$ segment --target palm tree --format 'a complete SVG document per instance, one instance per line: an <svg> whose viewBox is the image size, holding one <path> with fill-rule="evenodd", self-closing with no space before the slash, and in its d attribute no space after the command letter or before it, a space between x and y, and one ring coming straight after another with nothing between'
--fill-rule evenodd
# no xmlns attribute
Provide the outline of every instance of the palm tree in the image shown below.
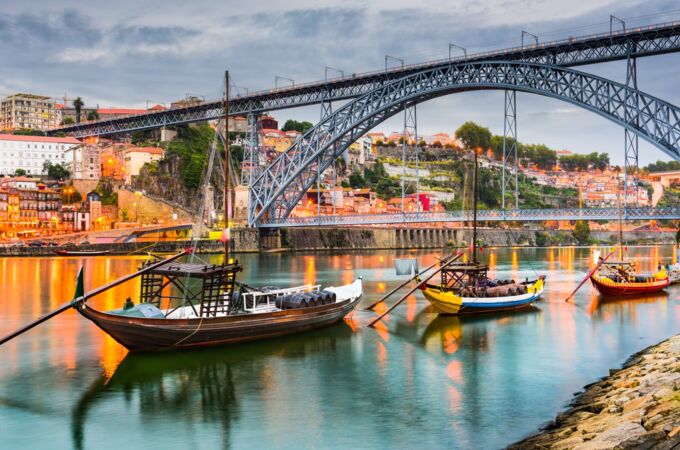
<svg viewBox="0 0 680 450"><path fill-rule="evenodd" d="M77 98L73 100L73 105L75 109L76 117L76 123L79 124L81 120L81 110L84 105L84 103L81 97L77 97Z"/></svg>

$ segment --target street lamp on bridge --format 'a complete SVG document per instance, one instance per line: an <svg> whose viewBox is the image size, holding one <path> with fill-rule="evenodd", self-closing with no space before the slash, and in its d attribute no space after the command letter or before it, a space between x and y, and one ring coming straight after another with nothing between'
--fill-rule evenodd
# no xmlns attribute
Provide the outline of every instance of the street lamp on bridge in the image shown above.
<svg viewBox="0 0 680 450"><path fill-rule="evenodd" d="M523 30L521 32L521 47L524 48L524 39L525 35L528 36L532 37L535 41L535 45L538 45L538 36Z"/></svg>
<svg viewBox="0 0 680 450"><path fill-rule="evenodd" d="M391 60L399 62L401 65L402 70L404 69L405 61L404 59L395 57L390 55L385 54L385 71L389 70L388 69L388 64L389 60Z"/></svg>
<svg viewBox="0 0 680 450"><path fill-rule="evenodd" d="M295 86L294 81L293 79L286 77L276 75L275 78L275 88L278 88L278 81L281 80L288 81L290 82L292 87L294 87Z"/></svg>
<svg viewBox="0 0 680 450"><path fill-rule="evenodd" d="M464 57L466 60L467 58L467 53L466 48L459 46L455 44L449 43L448 54L448 58L450 62L451 58L451 52L452 48L455 48L463 51Z"/></svg>

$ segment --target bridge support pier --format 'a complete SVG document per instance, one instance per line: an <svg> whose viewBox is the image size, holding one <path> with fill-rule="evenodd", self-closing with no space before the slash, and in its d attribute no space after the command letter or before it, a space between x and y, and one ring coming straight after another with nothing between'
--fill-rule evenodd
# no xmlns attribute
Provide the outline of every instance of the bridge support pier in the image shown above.
<svg viewBox="0 0 680 450"><path fill-rule="evenodd" d="M502 210L506 210L506 194L511 185L514 185L514 209L519 209L518 190L518 158L517 154L518 148L517 137L516 90L505 90L504 113L503 159L502 178Z"/></svg>
<svg viewBox="0 0 680 450"><path fill-rule="evenodd" d="M255 205L254 194L252 190L253 183L260 173L260 168L264 165L261 159L264 155L260 155L259 134L260 136L259 117L257 114L251 113L247 115L248 127L246 134L246 142L241 174L241 185L245 185L249 186L249 193L247 219L248 226L255 226L254 220L255 216L254 205ZM246 163L248 166L247 171L246 169Z"/></svg>
<svg viewBox="0 0 680 450"><path fill-rule="evenodd" d="M402 212L406 212L405 204L406 188L406 176L407 148L412 142L416 151L414 156L416 168L416 209L420 211L419 192L419 152L417 128L417 108L414 103L413 105L406 105L404 109L404 125L402 139L402 189Z"/></svg>
<svg viewBox="0 0 680 450"><path fill-rule="evenodd" d="M637 191L639 171L638 146L638 135L624 128L624 189L623 194L624 206L624 211L627 211L628 199L628 180L631 175L635 186L635 206L639 206ZM636 96L626 95L624 104L626 121L636 127L638 126L637 120L638 116L635 112L639 110ZM626 86L638 89L637 82L637 73L636 58L629 55L634 50L629 48L629 54L627 60Z"/></svg>

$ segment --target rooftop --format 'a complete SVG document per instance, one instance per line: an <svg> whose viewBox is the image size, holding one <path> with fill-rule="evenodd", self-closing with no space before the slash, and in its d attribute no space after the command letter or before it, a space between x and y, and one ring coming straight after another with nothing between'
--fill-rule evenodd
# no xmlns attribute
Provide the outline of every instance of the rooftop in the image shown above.
<svg viewBox="0 0 680 450"><path fill-rule="evenodd" d="M20 135L6 134L0 134L0 140L5 141L37 142L52 143L75 144L82 144L81 140L71 137L59 137L37 136Z"/></svg>

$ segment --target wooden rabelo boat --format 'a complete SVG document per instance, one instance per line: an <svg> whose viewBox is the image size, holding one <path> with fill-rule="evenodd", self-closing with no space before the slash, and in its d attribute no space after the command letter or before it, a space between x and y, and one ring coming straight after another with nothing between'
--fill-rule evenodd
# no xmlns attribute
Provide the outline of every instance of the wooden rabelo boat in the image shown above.
<svg viewBox="0 0 680 450"><path fill-rule="evenodd" d="M420 287L424 295L438 313L443 314L478 314L521 309L531 307L535 301L539 299L543 291L545 276L539 276L536 280L520 282L513 280L488 279L488 266L479 262L477 256L477 197L478 171L477 150L474 155L473 200L473 231L470 262L453 265L449 264L443 265L440 270L441 280L439 284L422 283Z"/></svg>
<svg viewBox="0 0 680 450"><path fill-rule="evenodd" d="M77 307L77 311L131 351L148 351L205 347L275 337L314 329L340 321L355 308L362 295L362 283L360 278L348 285L321 290L319 285L308 285L283 289L258 289L240 284L240 290L234 290L236 275L241 269L236 263L225 265L210 265L183 263L170 263L142 274L139 304L134 304L128 299L122 308L106 312L98 311L84 302ZM175 307L176 293L170 286L180 287L184 297Z"/></svg>
<svg viewBox="0 0 680 450"><path fill-rule="evenodd" d="M58 249L54 249L53 252L60 256L98 256L110 254L110 250L104 250L82 251L74 250Z"/></svg>
<svg viewBox="0 0 680 450"><path fill-rule="evenodd" d="M592 283L599 293L605 296L628 296L655 293L664 289L670 285L670 278L665 268L661 265L658 271L652 274L638 274L635 269L636 261L608 261L601 264L598 270L593 273L590 277Z"/></svg>
<svg viewBox="0 0 680 450"><path fill-rule="evenodd" d="M238 262L229 257L229 236L230 216L233 193L230 189L229 156L229 133L225 133L224 140L226 150L224 210L225 228L224 264L218 265L193 262L193 255L188 262L179 262L180 258L194 253L188 250L163 260L143 264L136 273L128 275L89 292L84 292L82 267L78 277L75 299L0 340L1 344L66 310L73 308L131 351L149 351L198 348L274 337L311 330L338 322L355 309L362 295L361 277L347 285L322 289L320 285L306 285L290 288L256 288L237 281L237 275L242 269ZM140 295L136 304L128 297L119 310L99 311L86 302L94 296L136 277L141 277ZM226 127L229 110L229 84L227 79L224 123ZM218 146L214 145L212 158Z"/></svg>
<svg viewBox="0 0 680 450"><path fill-rule="evenodd" d="M659 263L656 273L648 274L641 274L636 271L637 260L624 260L625 250L623 238L621 193L618 189L619 235L619 261L608 261L608 258L600 258L599 251L594 254L596 265L590 274L591 283L601 295L615 297L641 295L659 292L670 285L670 278L665 268Z"/></svg>

